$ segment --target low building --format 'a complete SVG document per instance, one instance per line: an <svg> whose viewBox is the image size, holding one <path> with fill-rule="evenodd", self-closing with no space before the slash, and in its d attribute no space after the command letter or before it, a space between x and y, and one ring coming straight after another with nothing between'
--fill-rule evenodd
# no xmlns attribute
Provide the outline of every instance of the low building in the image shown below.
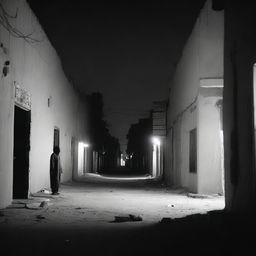
<svg viewBox="0 0 256 256"><path fill-rule="evenodd" d="M25 0L3 0L0 5L0 69L1 73L0 82L0 198L0 208L4 207L11 203L13 198L26 197L29 193L33 193L43 188L49 188L49 160L54 145L59 145L61 150L61 157L63 170L62 181L67 181L78 175L78 142L86 143L88 139L86 134L87 126L87 108L83 99L67 79L63 71L60 60L55 50L49 42L36 17Z"/></svg>
<svg viewBox="0 0 256 256"><path fill-rule="evenodd" d="M223 169L223 150L222 115L223 73L224 27L224 11L215 11L212 7L212 1L206 1L206 2L200 13L189 38L183 50L182 55L177 65L175 73L170 85L170 91L167 114L167 132L165 156L165 169L164 174L166 182L171 185L177 187L186 187L188 191L196 193L209 194L223 193L224 186L223 181L224 170Z"/></svg>

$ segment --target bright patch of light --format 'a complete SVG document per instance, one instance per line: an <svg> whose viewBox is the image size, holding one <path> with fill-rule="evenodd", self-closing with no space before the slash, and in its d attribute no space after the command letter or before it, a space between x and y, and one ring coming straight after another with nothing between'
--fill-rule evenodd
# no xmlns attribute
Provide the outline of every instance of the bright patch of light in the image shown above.
<svg viewBox="0 0 256 256"><path fill-rule="evenodd" d="M89 146L89 144L83 142L79 142L79 147L80 147L83 148L81 147L88 148Z"/></svg>
<svg viewBox="0 0 256 256"><path fill-rule="evenodd" d="M154 145L158 145L159 147L160 143L160 139L156 137L152 137L152 142Z"/></svg>
<svg viewBox="0 0 256 256"><path fill-rule="evenodd" d="M129 181L146 180L150 180L155 178L150 175L136 176L110 176L97 174L91 173L87 173L86 176L89 177L94 177L103 180L108 180L125 181Z"/></svg>
<svg viewBox="0 0 256 256"><path fill-rule="evenodd" d="M121 166L125 166L124 156L125 155L121 154Z"/></svg>
<svg viewBox="0 0 256 256"><path fill-rule="evenodd" d="M85 172L86 162L85 156L86 150L89 146L89 144L83 142L79 142L78 145L78 176L84 175L82 174Z"/></svg>

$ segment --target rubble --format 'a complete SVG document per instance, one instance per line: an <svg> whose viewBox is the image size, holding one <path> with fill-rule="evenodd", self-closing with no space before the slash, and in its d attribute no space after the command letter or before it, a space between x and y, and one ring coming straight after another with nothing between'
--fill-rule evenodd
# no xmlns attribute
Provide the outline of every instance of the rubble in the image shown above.
<svg viewBox="0 0 256 256"><path fill-rule="evenodd" d="M37 215L36 218L40 220L45 219L45 217L41 215Z"/></svg>
<svg viewBox="0 0 256 256"><path fill-rule="evenodd" d="M125 222L129 222L142 221L142 217L141 216L137 216L130 214L127 216L115 216L115 220L110 222L114 223Z"/></svg>
<svg viewBox="0 0 256 256"><path fill-rule="evenodd" d="M189 193L187 193L187 197L195 198L198 199L202 199L213 198L221 195L215 194L209 195L203 194Z"/></svg>
<svg viewBox="0 0 256 256"><path fill-rule="evenodd" d="M54 196L52 196L50 191L46 189L43 189L35 193L33 193L32 192L31 197L41 197L50 198L54 198Z"/></svg>

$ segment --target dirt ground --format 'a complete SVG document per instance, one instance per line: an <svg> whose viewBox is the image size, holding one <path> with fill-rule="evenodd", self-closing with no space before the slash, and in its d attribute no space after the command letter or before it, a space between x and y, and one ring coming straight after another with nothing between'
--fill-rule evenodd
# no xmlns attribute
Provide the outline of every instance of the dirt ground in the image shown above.
<svg viewBox="0 0 256 256"><path fill-rule="evenodd" d="M55 255L108 255L158 255L159 253L182 252L192 251L206 253L212 255L220 255L222 246L227 243L225 236L229 237L230 229L223 225L223 219L224 198L218 195L194 197L181 189L172 190L144 176L137 178L125 177L121 178L105 177L94 175L88 175L79 182L61 184L60 195L53 196L44 192L36 193L26 200L14 200L13 204L0 211L0 221L1 247L5 249L9 255Z"/></svg>

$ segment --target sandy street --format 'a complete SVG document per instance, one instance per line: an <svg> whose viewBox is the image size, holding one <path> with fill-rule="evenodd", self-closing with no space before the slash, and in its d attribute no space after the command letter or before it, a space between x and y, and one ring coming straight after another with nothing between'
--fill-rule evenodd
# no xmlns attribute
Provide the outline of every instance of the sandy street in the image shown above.
<svg viewBox="0 0 256 256"><path fill-rule="evenodd" d="M222 210L224 206L224 198L218 195L209 197L196 198L188 197L186 192L180 189L170 190L146 177L134 178L128 177L124 178L104 177L96 175L90 175L78 182L61 184L60 195L54 196L44 193L38 193L32 196L27 200L16 200L7 208L0 211L1 240L6 248L16 256L17 251L22 251L36 255L44 255L62 251L67 254L69 250L78 251L89 251L101 255L102 251L107 252L111 255L137 248L139 243L141 250L148 250L150 242L157 243L156 233L152 228L159 224L162 218L179 218L189 215L215 210ZM123 245L134 239L125 251ZM148 241L143 246L143 240ZM36 249L37 253L33 254Z"/></svg>
<svg viewBox="0 0 256 256"><path fill-rule="evenodd" d="M160 222L162 218L178 218L197 213L205 213L212 210L220 210L224 208L224 198L218 195L205 198L194 198L188 197L186 192L182 189L172 190L166 188L149 179L143 177L139 178L123 178L103 177L95 175L89 175L80 182L65 183L61 185L60 195L54 196L48 194L38 193L27 200L15 200L13 204L2 212L5 216L1 218L1 225L7 226L24 227L40 227L61 226L84 227L91 225L104 225L110 228L114 225L118 225L112 223L116 216L126 216L130 214L142 217L142 222L135 225L142 225ZM44 207L38 207L44 200L46 203Z"/></svg>

